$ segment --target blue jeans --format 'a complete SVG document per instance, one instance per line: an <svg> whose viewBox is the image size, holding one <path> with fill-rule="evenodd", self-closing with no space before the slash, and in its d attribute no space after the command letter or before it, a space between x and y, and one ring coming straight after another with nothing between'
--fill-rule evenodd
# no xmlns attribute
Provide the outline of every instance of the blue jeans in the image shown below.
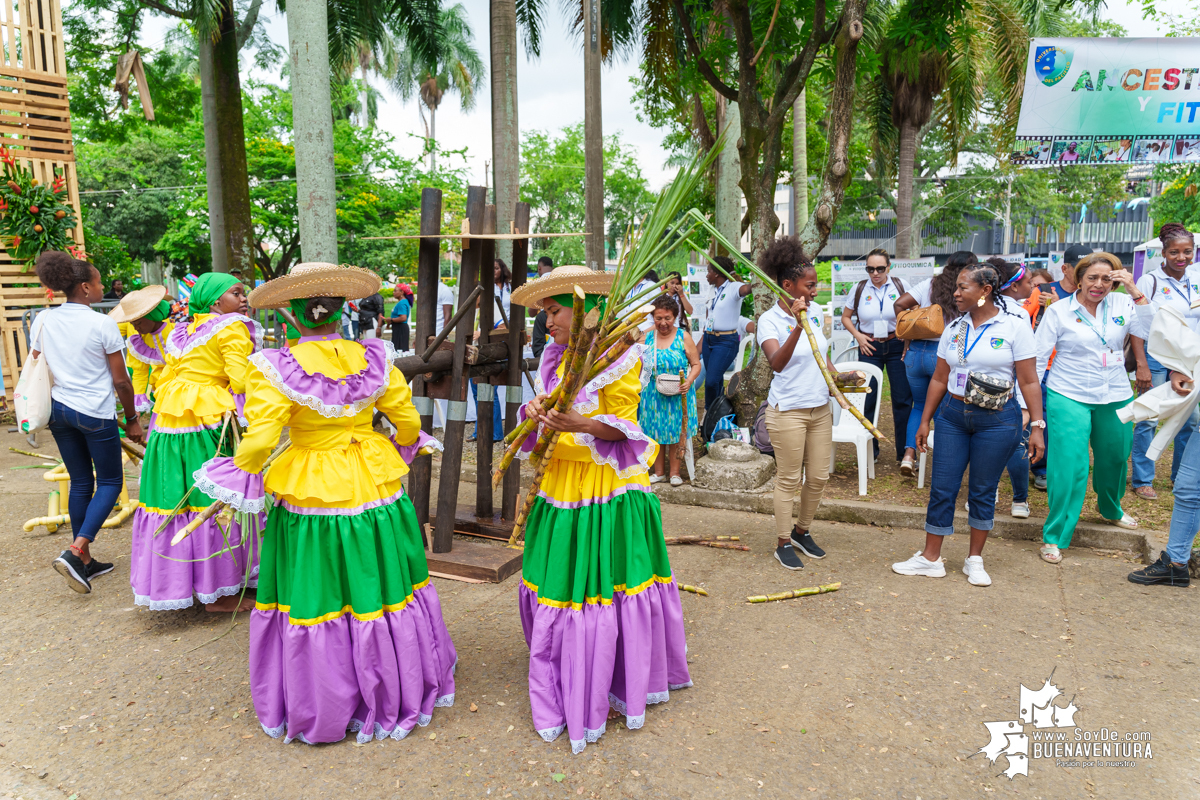
<svg viewBox="0 0 1200 800"><path fill-rule="evenodd" d="M904 438L905 448L915 448L915 437L921 422L930 381L936 369L938 340L913 340L909 343L908 351L903 358L913 406L909 414ZM895 439L900 440L898 431Z"/></svg>
<svg viewBox="0 0 1200 800"><path fill-rule="evenodd" d="M894 338L890 340L873 342L875 353L871 355L860 354L859 360L873 365L886 371L891 391L891 400L895 430L894 435L898 461L902 460L908 436L905 431L910 417L913 404L913 397L907 376L907 370L903 360L904 340ZM868 419L873 419L877 398L881 396L882 388L872 380L873 393L867 395L864 412ZM879 456L879 440L873 440L874 455Z"/></svg>
<svg viewBox="0 0 1200 800"><path fill-rule="evenodd" d="M74 536L94 541L97 533L117 502L123 483L123 473L121 461L120 430L116 419L99 419L81 413L55 400L52 405L49 427L71 479L68 506L69 515Z"/></svg>
<svg viewBox="0 0 1200 800"><path fill-rule="evenodd" d="M1134 488L1152 485L1155 475L1155 462L1145 456L1157 430L1157 422L1145 421L1137 424L1134 429L1132 455L1132 484ZM1174 448L1172 460L1171 475L1172 482L1176 481L1184 453L1200 419L1200 407L1198 407L1174 438ZM1157 387L1168 381L1168 369L1151 357L1147 351L1146 356L1151 375L1152 386Z"/></svg>
<svg viewBox="0 0 1200 800"><path fill-rule="evenodd" d="M1174 504L1166 550L1168 557L1175 563L1186 564L1191 556L1192 546L1200 526L1200 437L1192 437L1184 450L1174 486Z"/></svg>
<svg viewBox="0 0 1200 800"><path fill-rule="evenodd" d="M933 451L929 501L925 526L926 533L944 536L953 534L955 508L964 473L968 473L969 526L981 530L991 530L994 524L995 498L998 485L1005 466L1022 437L1021 410L1014 398L1000 411L992 411L968 404L953 396L948 396L937 413L935 445Z"/></svg>
<svg viewBox="0 0 1200 800"><path fill-rule="evenodd" d="M706 368L705 385L705 408L711 408L716 401L724 392L724 375L737 356L740 343L736 333L719 336L706 332L702 342L702 358Z"/></svg>
<svg viewBox="0 0 1200 800"><path fill-rule="evenodd" d="M1031 469L1027 449L1030 428L1026 426L1023 431L1019 442L1007 464L1007 468L1012 486L1014 503L1023 503L1028 501L1029 478Z"/></svg>

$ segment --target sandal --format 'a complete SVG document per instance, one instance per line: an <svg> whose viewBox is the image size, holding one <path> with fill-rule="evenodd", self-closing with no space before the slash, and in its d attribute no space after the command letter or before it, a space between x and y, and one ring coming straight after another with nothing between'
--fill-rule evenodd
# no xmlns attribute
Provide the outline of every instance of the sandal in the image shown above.
<svg viewBox="0 0 1200 800"><path fill-rule="evenodd" d="M1062 561L1062 556L1058 547L1052 544L1047 543L1042 545L1040 552L1041 559L1048 563L1057 564Z"/></svg>
<svg viewBox="0 0 1200 800"><path fill-rule="evenodd" d="M1152 486L1147 485L1134 488L1134 494L1142 499L1151 500L1156 500L1158 496Z"/></svg>
<svg viewBox="0 0 1200 800"><path fill-rule="evenodd" d="M1106 520L1108 523L1121 528L1133 530L1138 529L1138 524L1137 520L1127 513L1124 513L1121 519L1117 520Z"/></svg>

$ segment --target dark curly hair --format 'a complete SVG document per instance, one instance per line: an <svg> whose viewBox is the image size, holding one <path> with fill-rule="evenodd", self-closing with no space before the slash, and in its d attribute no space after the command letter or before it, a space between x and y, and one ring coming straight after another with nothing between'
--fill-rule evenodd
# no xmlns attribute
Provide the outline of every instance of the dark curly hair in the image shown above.
<svg viewBox="0 0 1200 800"><path fill-rule="evenodd" d="M39 281L49 289L69 295L76 287L90 279L92 270L96 268L91 263L77 259L64 251L44 251L37 259L35 268Z"/></svg>
<svg viewBox="0 0 1200 800"><path fill-rule="evenodd" d="M659 294L650 304L655 310L668 310L674 315L679 314L679 305L671 295L667 294Z"/></svg>
<svg viewBox="0 0 1200 800"><path fill-rule="evenodd" d="M328 323L331 316L343 307L346 298L324 296L307 298L303 315L303 320L311 326L319 326Z"/></svg>
<svg viewBox="0 0 1200 800"><path fill-rule="evenodd" d="M1181 224L1177 223L1164 223L1159 230L1159 237L1161 244L1165 247L1169 241L1182 240L1186 240L1194 244L1194 235Z"/></svg>
<svg viewBox="0 0 1200 800"><path fill-rule="evenodd" d="M969 251L956 251L947 260L942 272L932 279L930 290L930 303L939 305L943 311L944 323L948 324L960 316L953 299L958 277L964 268L977 264L978 260L975 254Z"/></svg>
<svg viewBox="0 0 1200 800"><path fill-rule="evenodd" d="M809 271L816 272L815 266L804 256L802 248L796 236L778 238L770 244L760 257L758 264L761 269L778 284L782 285L785 280L794 281L802 279Z"/></svg>

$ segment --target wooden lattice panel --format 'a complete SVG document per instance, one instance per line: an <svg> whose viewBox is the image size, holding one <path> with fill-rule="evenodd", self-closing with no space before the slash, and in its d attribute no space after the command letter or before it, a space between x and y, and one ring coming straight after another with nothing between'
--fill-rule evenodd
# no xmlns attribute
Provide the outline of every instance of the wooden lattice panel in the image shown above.
<svg viewBox="0 0 1200 800"><path fill-rule="evenodd" d="M61 12L58 0L12 0L0 3L0 143L12 150L42 183L53 182L55 171L65 174L68 198L80 222L72 235L75 242L83 244L83 236L70 119ZM61 296L49 302L31 269L13 262L6 252L0 251L0 350L6 394L9 399L27 351L21 319L30 308L61 302Z"/></svg>

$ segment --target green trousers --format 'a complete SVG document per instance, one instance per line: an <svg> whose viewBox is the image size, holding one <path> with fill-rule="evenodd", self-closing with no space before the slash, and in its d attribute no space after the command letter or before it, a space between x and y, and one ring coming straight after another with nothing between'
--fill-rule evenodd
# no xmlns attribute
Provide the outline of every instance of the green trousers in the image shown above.
<svg viewBox="0 0 1200 800"><path fill-rule="evenodd" d="M1121 501L1126 489L1126 479L1134 426L1119 422L1115 411L1131 402L1133 398L1107 404L1089 404L1076 401L1048 389L1046 414L1048 435L1047 478L1049 512L1043 531L1043 541L1063 549L1069 546L1085 500L1089 470L1089 445L1094 458L1092 485L1098 497L1098 509L1105 519L1119 520L1123 515Z"/></svg>

